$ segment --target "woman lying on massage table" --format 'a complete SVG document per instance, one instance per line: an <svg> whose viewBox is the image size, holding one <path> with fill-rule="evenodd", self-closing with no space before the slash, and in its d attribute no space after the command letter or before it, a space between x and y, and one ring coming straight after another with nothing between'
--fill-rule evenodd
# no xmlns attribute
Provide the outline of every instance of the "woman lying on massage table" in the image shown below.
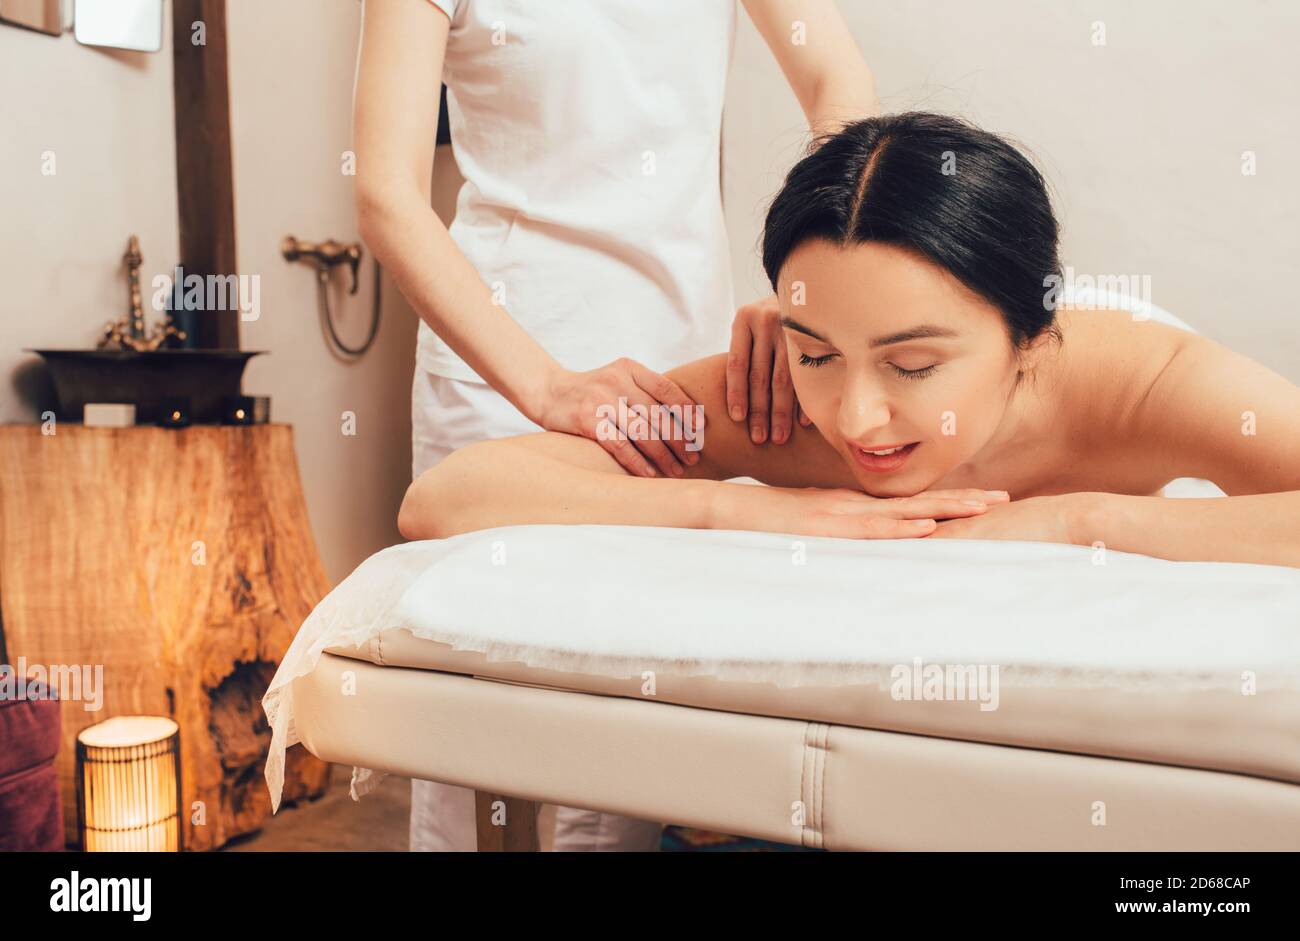
<svg viewBox="0 0 1300 941"><path fill-rule="evenodd" d="M1170 559L1256 562L1300 567L1300 389L1264 367L1194 333L1119 310L1088 310L1059 303L1058 227L1040 173L1008 142L953 118L917 112L871 118L846 126L794 166L766 216L762 261L777 295L786 348L774 350L776 383L791 381L812 427L796 427L781 448L753 444L744 427L725 418L726 355L700 359L667 374L713 418L702 430L687 411L664 431L705 439L694 461L673 471L682 479L633 477L590 439L549 432L479 443L458 451L411 483L399 513L399 529L409 539L439 538L496 526L543 523L594 523L751 530L861 538L943 537L1050 541L1107 547ZM1229 496L1200 499L1163 499L1161 487L1179 477L1209 478ZM649 424L624 416L609 425L636 437ZM773 486L723 482L748 476Z"/></svg>

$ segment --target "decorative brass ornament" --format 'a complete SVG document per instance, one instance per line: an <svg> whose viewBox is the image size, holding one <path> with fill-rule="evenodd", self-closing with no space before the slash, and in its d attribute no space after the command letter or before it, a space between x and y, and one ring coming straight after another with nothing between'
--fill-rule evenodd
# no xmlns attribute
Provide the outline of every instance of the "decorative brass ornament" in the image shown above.
<svg viewBox="0 0 1300 941"><path fill-rule="evenodd" d="M128 282L130 298L130 309L127 315L118 321L106 323L102 335L97 344L98 349L132 350L140 352L157 350L173 338L182 343L187 337L186 332L176 327L168 313L163 322L155 325L153 334L147 334L144 316L139 272L143 261L138 236L132 235L129 240L128 248L123 258L128 270Z"/></svg>

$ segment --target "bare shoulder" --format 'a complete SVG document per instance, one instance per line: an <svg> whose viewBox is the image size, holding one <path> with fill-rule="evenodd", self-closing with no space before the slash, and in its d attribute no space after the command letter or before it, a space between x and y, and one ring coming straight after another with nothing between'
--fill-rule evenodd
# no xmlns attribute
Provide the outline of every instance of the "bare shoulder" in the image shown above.
<svg viewBox="0 0 1300 941"><path fill-rule="evenodd" d="M1099 416L1114 424L1110 436L1149 467L1169 476L1210 479L1230 495L1300 489L1300 388L1263 365L1204 336L1156 322L1137 320L1122 311L1080 311L1067 319L1066 344L1074 343L1072 388L1085 395L1089 384L1100 390L1109 387L1110 414Z"/></svg>
<svg viewBox="0 0 1300 941"><path fill-rule="evenodd" d="M1102 441L1113 443L1124 438L1127 432L1141 432L1139 421L1146 413L1150 395L1170 362L1192 334L1171 325L1147 319L1135 319L1129 311L1104 309L1096 310L1065 308L1057 314L1063 337L1063 406L1075 419L1070 423L1079 440L1090 447L1099 447Z"/></svg>
<svg viewBox="0 0 1300 941"><path fill-rule="evenodd" d="M727 414L725 396L726 353L702 358L669 371L666 375L674 381L704 410L705 422L700 463L688 470L690 476L723 480L734 477L750 477L775 486L857 487L850 470L839 455L814 428L796 425L789 439L783 444L765 443L757 446L750 440L745 423L734 422Z"/></svg>

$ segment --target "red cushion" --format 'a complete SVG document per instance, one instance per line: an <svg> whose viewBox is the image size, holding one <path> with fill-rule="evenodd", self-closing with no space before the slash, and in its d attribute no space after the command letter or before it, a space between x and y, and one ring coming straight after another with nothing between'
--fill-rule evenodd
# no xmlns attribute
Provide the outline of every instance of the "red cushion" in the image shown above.
<svg viewBox="0 0 1300 941"><path fill-rule="evenodd" d="M46 685L28 680L20 698L17 689L7 689L0 697L0 774L0 851L61 850L64 844L61 798L55 763L61 736L61 705ZM11 673L3 678L5 686L17 687Z"/></svg>

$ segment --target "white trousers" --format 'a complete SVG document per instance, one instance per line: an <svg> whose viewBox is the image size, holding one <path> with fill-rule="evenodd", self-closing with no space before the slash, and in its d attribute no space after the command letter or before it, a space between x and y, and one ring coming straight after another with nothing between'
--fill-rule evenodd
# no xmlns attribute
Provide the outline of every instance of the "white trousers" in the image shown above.
<svg viewBox="0 0 1300 941"><path fill-rule="evenodd" d="M412 392L413 479L455 450L478 441L543 430L517 411L512 404L486 384L452 379L432 374L416 366ZM410 851L474 851L477 847L474 791L468 788L412 778ZM663 824L574 808L556 807L554 845L556 851L658 851Z"/></svg>

